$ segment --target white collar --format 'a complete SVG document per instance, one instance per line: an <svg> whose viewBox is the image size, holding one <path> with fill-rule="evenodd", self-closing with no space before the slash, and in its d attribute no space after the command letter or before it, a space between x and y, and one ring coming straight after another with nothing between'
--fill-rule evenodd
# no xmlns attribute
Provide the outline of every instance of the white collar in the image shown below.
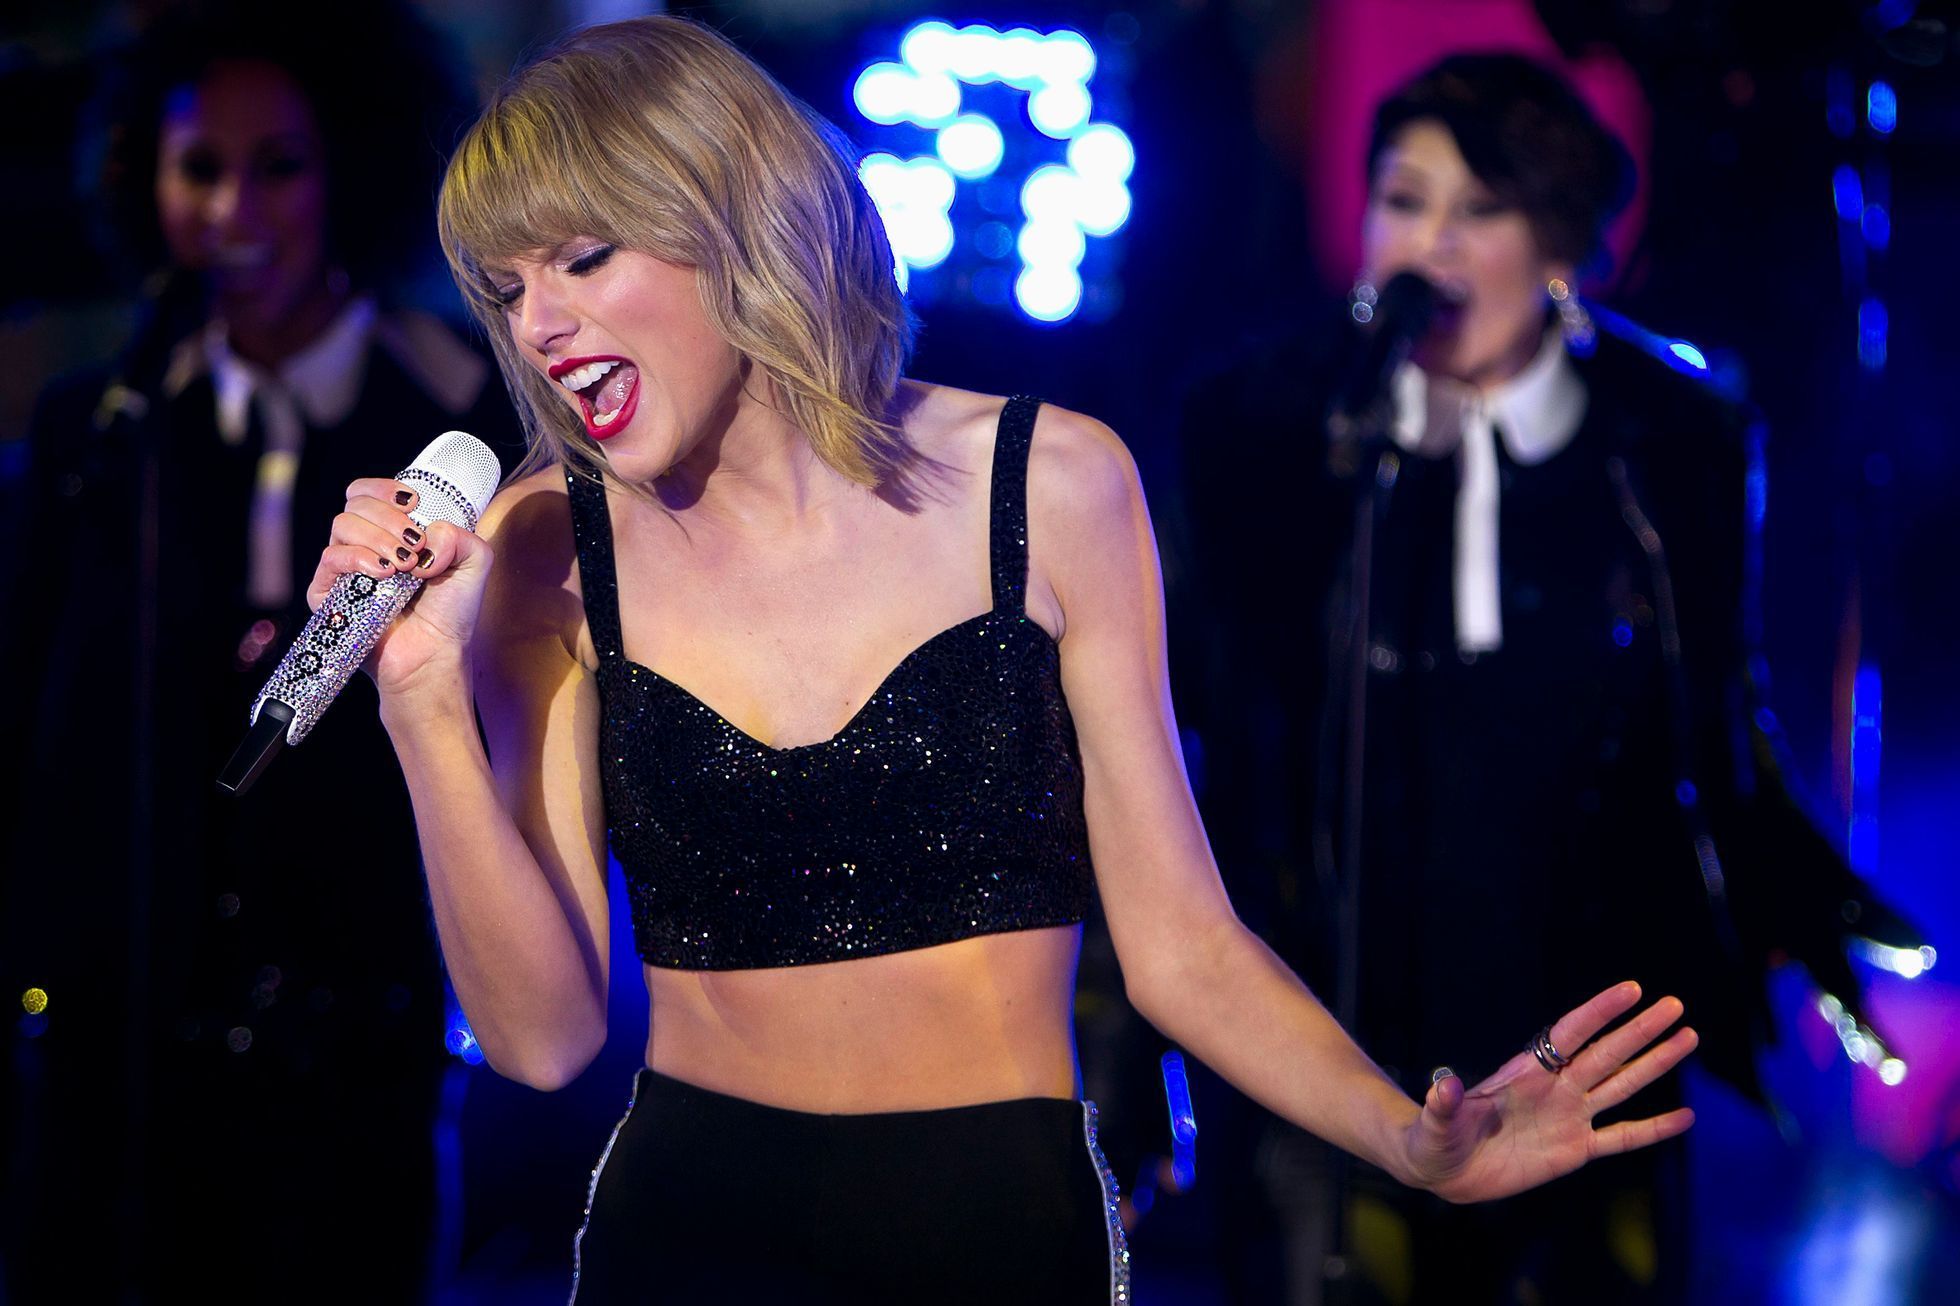
<svg viewBox="0 0 1960 1306"><path fill-rule="evenodd" d="M1496 427L1512 461L1527 466L1543 463L1565 448L1576 434L1586 412L1587 390L1568 354L1561 333L1549 330L1539 351L1521 371L1488 391L1447 384L1436 384L1413 362L1404 362L1392 379L1395 439L1403 448L1439 457L1455 449L1467 427L1475 421Z"/></svg>
<svg viewBox="0 0 1960 1306"><path fill-rule="evenodd" d="M269 384L291 395L308 423L316 429L336 426L350 414L361 392L368 341L375 322L376 311L373 299L363 296L352 299L319 335L281 363L275 373L237 355L230 347L224 322L216 320L181 345L166 379L166 393L175 396L196 377L207 372L212 376L217 400L217 420L221 436L230 444L243 438L253 395Z"/></svg>

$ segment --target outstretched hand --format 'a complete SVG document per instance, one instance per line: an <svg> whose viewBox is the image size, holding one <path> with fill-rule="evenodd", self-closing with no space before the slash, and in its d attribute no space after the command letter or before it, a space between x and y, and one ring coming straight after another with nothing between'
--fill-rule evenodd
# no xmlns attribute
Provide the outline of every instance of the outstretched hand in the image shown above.
<svg viewBox="0 0 1960 1306"><path fill-rule="evenodd" d="M1595 1158L1636 1149L1679 1135L1693 1124L1693 1111L1683 1108L1658 1116L1593 1128L1593 1116L1623 1102L1680 1063L1695 1048L1699 1037L1686 1025L1656 1043L1682 1016L1683 1004L1667 996L1595 1042L1598 1032L1638 1004L1640 987L1629 981L1610 988L1562 1017L1551 1027L1551 1044L1570 1061L1558 1074L1545 1069L1528 1048L1472 1089L1450 1074L1434 1083L1406 1137L1407 1157L1414 1181L1452 1202L1469 1202L1508 1196L1572 1171Z"/></svg>

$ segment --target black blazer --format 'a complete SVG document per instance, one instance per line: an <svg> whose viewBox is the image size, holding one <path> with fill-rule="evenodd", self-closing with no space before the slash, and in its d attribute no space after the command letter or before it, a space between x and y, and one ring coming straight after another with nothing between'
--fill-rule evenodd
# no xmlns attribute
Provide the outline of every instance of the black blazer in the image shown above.
<svg viewBox="0 0 1960 1306"><path fill-rule="evenodd" d="M1845 902L1865 904L1863 928L1915 943L1790 800L1758 718L1744 626L1747 465L1744 412L1631 343L1603 333L1592 356L1573 360L1589 394L1586 415L1571 445L1538 467L1514 466L1501 451L1500 568L1505 647L1467 663L1455 653L1450 588L1455 463L1404 456L1376 541L1362 849L1359 1030L1362 1043L1416 1094L1436 1063L1487 1074L1564 1009L1619 978L1682 996L1703 1036L1703 1064L1757 1094L1752 1044L1769 1032L1762 976L1773 954L1796 955L1824 988L1852 1002L1857 987L1840 948ZM1346 686L1332 628L1346 588L1354 488L1331 464L1326 407L1355 341L1338 326L1272 347L1194 391L1184 422L1184 525L1169 573L1178 690L1206 822L1240 911L1331 1000Z"/></svg>

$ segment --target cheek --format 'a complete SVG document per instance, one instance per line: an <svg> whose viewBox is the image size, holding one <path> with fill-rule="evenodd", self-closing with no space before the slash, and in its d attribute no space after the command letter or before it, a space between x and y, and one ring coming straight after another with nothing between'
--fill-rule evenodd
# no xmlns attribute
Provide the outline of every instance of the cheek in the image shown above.
<svg viewBox="0 0 1960 1306"><path fill-rule="evenodd" d="M1533 303L1544 290L1545 273L1528 230L1521 222L1508 221L1494 224L1474 237L1469 265L1481 296L1493 302L1514 303Z"/></svg>
<svg viewBox="0 0 1960 1306"><path fill-rule="evenodd" d="M311 252L324 244L327 221L326 189L323 179L313 176L292 179L272 190L267 210L277 232L289 245Z"/></svg>
<svg viewBox="0 0 1960 1306"><path fill-rule="evenodd" d="M173 260L181 264L195 264L200 258L200 235L203 224L204 192L170 172L162 172L159 176L155 190L158 224L166 249Z"/></svg>
<svg viewBox="0 0 1960 1306"><path fill-rule="evenodd" d="M1363 275L1377 282L1388 272L1408 265L1413 261L1409 238L1408 222L1381 208L1371 206L1366 212L1362 228L1362 247Z"/></svg>

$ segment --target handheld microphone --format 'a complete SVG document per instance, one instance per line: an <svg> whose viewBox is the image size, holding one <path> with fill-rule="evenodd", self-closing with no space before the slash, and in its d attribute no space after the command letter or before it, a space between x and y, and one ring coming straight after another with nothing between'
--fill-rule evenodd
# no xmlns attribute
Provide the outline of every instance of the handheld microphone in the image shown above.
<svg viewBox="0 0 1960 1306"><path fill-rule="evenodd" d="M302 741L423 584L423 577L397 573L378 579L360 572L341 575L296 639L251 707L251 728L217 779L221 790L242 796L285 745ZM418 491L418 503L408 515L420 526L443 520L473 533L501 478L500 464L490 448L471 434L451 430L432 441L396 479Z"/></svg>
<svg viewBox="0 0 1960 1306"><path fill-rule="evenodd" d="M1337 436L1346 436L1374 417L1393 374L1434 320L1440 295L1433 284L1418 273L1404 269L1389 279L1372 303L1370 318L1372 327L1344 377L1330 415L1330 427Z"/></svg>

